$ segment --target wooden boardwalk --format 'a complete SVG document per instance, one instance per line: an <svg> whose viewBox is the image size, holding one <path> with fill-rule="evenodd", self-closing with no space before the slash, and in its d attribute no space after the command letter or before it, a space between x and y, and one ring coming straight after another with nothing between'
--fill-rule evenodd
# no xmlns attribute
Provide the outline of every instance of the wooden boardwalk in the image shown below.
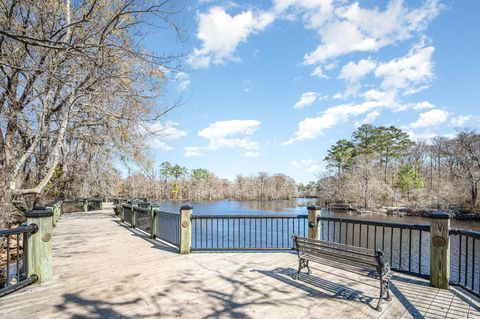
<svg viewBox="0 0 480 319"><path fill-rule="evenodd" d="M296 282L290 276L297 266L297 257L290 253L195 253L188 255L179 255L171 248L157 241L149 240L145 234L121 225L109 206L102 211L83 213L65 214L55 229L53 240L54 278L52 282L43 286L30 287L0 299L0 318L232 318L453 318L480 318L480 302L460 289L454 288L447 291L430 288L427 281L404 275L395 275L391 284L393 301L385 303L383 313L373 310L378 293L378 281L360 275L349 269L326 263L312 265L313 276L304 275Z"/></svg>

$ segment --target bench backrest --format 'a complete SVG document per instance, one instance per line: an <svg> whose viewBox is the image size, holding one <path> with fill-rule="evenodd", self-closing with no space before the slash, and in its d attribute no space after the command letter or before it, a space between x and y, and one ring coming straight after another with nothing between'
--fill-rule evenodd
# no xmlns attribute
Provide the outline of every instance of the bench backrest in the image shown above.
<svg viewBox="0 0 480 319"><path fill-rule="evenodd" d="M343 262L358 263L382 268L384 264L384 255L382 251L336 243L312 239L296 236L294 234L293 239L295 243L296 249L299 255L307 254L311 256L339 260Z"/></svg>

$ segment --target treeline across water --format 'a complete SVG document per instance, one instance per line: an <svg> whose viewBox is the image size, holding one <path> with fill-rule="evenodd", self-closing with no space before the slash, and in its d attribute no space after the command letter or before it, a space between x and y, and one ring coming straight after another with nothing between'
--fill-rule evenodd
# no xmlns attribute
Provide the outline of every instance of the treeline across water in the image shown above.
<svg viewBox="0 0 480 319"><path fill-rule="evenodd" d="M389 206L404 206L422 209L435 209L473 211L478 211L478 190L480 182L480 134L471 130L460 131L453 137L436 137L428 142L415 142L410 139L407 133L393 126L388 127L365 124L354 131L351 139L341 139L331 146L325 159L330 170L317 181L301 186L302 194L319 196L324 202L347 203L359 208L377 208Z"/></svg>
<svg viewBox="0 0 480 319"><path fill-rule="evenodd" d="M293 179L283 174L270 174L261 172L253 176L238 175L234 181L218 177L207 169L199 168L190 170L177 164L173 165L168 162L162 162L158 170L154 170L147 174L137 174L124 179L120 184L117 193L122 196L131 197L146 197L153 200L210 200L225 199L248 200L270 200L291 199L297 196L297 185Z"/></svg>

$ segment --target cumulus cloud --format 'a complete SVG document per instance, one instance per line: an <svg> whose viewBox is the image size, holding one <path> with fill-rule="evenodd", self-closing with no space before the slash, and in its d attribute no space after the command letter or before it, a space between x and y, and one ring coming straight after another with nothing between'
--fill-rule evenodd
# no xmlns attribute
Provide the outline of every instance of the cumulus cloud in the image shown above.
<svg viewBox="0 0 480 319"><path fill-rule="evenodd" d="M209 140L208 150L216 150L222 148L237 148L250 150L259 148L258 142L254 141L249 138L260 126L262 122L255 120L230 120L228 121L218 121L209 125L210 126L198 132L198 135Z"/></svg>
<svg viewBox="0 0 480 319"><path fill-rule="evenodd" d="M201 48L195 48L188 58L188 62L192 67L197 68L207 67L210 63L221 64L226 60L239 60L234 54L237 47L241 42L245 42L251 34L263 30L272 23L275 17L272 13L266 12L259 12L252 10L244 11L236 15L231 15L226 12L224 8L216 6L211 8L205 13L198 13L199 25L198 23L197 37L202 43Z"/></svg>
<svg viewBox="0 0 480 319"><path fill-rule="evenodd" d="M461 115L451 119L451 124L458 127L464 126L467 122L471 120L472 117L467 115Z"/></svg>
<svg viewBox="0 0 480 319"><path fill-rule="evenodd" d="M433 78L433 68L432 57L434 50L433 46L425 47L421 44L416 46L405 56L379 65L375 71L375 75L383 79L381 86L384 90L404 90L406 94L418 92L421 89L425 88Z"/></svg>
<svg viewBox="0 0 480 319"><path fill-rule="evenodd" d="M329 77L324 73L322 68L321 66L317 66L311 73L311 76L315 76L319 78L321 78L328 79Z"/></svg>
<svg viewBox="0 0 480 319"><path fill-rule="evenodd" d="M297 169L300 169L304 170L309 173L314 174L319 172L320 170L320 166L317 161L316 161L312 159L303 159L305 160L291 161L289 164L293 167Z"/></svg>
<svg viewBox="0 0 480 319"><path fill-rule="evenodd" d="M185 151L184 156L187 157L195 157L205 155L201 152L201 148L196 146L190 146L184 148Z"/></svg>
<svg viewBox="0 0 480 319"><path fill-rule="evenodd" d="M372 112L377 108L383 106L382 102L374 101L368 101L358 104L344 104L328 108L320 116L314 117L308 117L300 122L296 131L294 137L282 143L284 145L289 145L296 141L300 141L310 139L314 139L322 135L324 131L337 125L338 123L345 122L350 119L350 117Z"/></svg>
<svg viewBox="0 0 480 319"><path fill-rule="evenodd" d="M295 109L303 109L304 107L312 105L315 101L316 102L319 97L319 94L315 92L304 92L294 106Z"/></svg>
<svg viewBox="0 0 480 319"><path fill-rule="evenodd" d="M414 122L410 124L410 127L415 128L421 128L435 126L443 123L447 121L448 117L448 112L444 110L438 109L432 109L432 110L422 113L419 114L419 118Z"/></svg>
<svg viewBox="0 0 480 319"><path fill-rule="evenodd" d="M368 74L376 68L376 62L374 61L362 59L356 63L352 62L352 61L342 67L340 74L340 78L346 80L347 82L354 83L359 81L363 77Z"/></svg>
<svg viewBox="0 0 480 319"><path fill-rule="evenodd" d="M147 146L153 149L160 151L168 151L174 149L166 141L178 139L187 135L187 133L177 128L178 123L169 121L165 123L156 122L149 124L145 124L145 127L143 131L145 135L145 142Z"/></svg>
<svg viewBox="0 0 480 319"><path fill-rule="evenodd" d="M300 10L305 9L307 13L303 15L307 27L317 29L321 39L321 43L316 50L305 55L304 60L305 64L317 64L353 52L375 52L384 46L403 41L424 30L433 18L437 16L441 8L438 0L430 0L418 8L410 9L405 6L402 0L390 1L385 10L380 10L376 7L372 9L361 8L357 1L349 5L339 6L332 9L332 1L308 1L290 2L289 6L294 6ZM314 7L317 2L323 14L319 16L311 12L318 12Z"/></svg>

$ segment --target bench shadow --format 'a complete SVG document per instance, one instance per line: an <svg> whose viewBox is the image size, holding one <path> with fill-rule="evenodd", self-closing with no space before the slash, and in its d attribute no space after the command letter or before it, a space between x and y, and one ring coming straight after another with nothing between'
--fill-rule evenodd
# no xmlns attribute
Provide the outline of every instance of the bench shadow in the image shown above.
<svg viewBox="0 0 480 319"><path fill-rule="evenodd" d="M115 220L113 221L118 224L117 225L126 229L131 232L132 236L135 236L143 239L144 240L148 241L153 246L150 248L158 249L160 250L178 254L178 248L174 247L159 240L155 239L151 239L148 234L136 228L130 227L130 225L120 222L122 221Z"/></svg>
<svg viewBox="0 0 480 319"><path fill-rule="evenodd" d="M340 284L312 275L308 275L307 273L301 273L296 281L293 279L293 275L297 274L297 270L290 268L283 268L279 267L270 271L260 270L252 270L280 281L291 286L298 288L306 292L312 296L322 298L331 298L355 301L365 304L375 309L377 298L365 295L362 291L350 288L348 285Z"/></svg>

